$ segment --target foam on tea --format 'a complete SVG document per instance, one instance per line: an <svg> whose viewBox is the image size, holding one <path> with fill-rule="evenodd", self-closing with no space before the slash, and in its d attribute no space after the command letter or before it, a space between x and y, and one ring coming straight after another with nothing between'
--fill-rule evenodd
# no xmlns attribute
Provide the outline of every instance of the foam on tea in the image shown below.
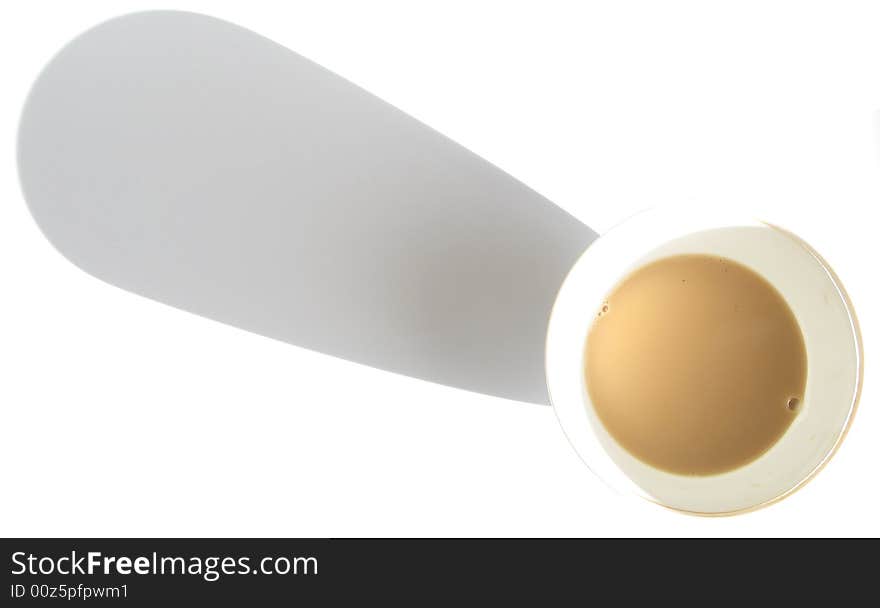
<svg viewBox="0 0 880 608"><path fill-rule="evenodd" d="M678 255L657 260L637 269L616 286L597 312L588 337L585 355L586 385L596 413L611 436L638 459L654 467L681 475L713 475L744 466L768 450L785 432L798 414L805 390L807 363L805 342L795 316L779 292L760 275L733 260L703 255Z"/></svg>

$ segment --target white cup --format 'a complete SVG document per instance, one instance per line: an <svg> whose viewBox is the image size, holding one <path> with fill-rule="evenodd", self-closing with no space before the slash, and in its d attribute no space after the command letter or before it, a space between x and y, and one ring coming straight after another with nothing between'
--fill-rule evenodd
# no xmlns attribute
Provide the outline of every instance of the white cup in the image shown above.
<svg viewBox="0 0 880 608"><path fill-rule="evenodd" d="M550 398L564 431L577 452L592 471L618 491L635 494L672 509L696 514L713 515L738 513L772 503L792 493L817 473L838 448L851 422L857 404L862 378L862 350L857 321L850 301L836 275L812 248L793 234L777 227L730 213L694 209L651 210L631 218L595 241L576 262L560 288L551 314L546 345L546 372ZM803 332L807 354L807 384L796 420L771 448L753 462L725 473L705 476L680 475L656 469L625 450L606 430L597 415L586 386L584 354L593 315L619 281L635 269L651 261L676 254L706 254L729 258L754 270L770 282L786 299Z"/></svg>

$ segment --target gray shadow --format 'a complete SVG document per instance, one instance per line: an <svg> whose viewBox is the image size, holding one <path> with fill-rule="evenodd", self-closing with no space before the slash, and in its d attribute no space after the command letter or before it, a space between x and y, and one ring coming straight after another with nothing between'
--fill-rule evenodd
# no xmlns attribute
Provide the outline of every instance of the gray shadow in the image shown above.
<svg viewBox="0 0 880 608"><path fill-rule="evenodd" d="M95 27L66 46L39 75L24 109L19 132L19 170L24 195L40 228L63 255L88 273L117 286L188 311L296 345L379 368L474 391L530 402L547 403L543 359L546 325L555 294L570 266L597 235L569 214L482 159L362 89L261 36L220 20L190 13L158 11L127 15Z"/></svg>

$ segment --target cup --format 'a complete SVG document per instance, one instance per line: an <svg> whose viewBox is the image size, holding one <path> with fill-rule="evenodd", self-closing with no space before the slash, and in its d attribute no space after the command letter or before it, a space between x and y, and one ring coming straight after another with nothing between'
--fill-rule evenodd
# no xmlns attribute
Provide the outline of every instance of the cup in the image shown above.
<svg viewBox="0 0 880 608"><path fill-rule="evenodd" d="M560 287L550 318L546 346L546 374L551 403L571 444L590 469L616 490L640 496L668 508L693 514L716 515L739 513L776 502L805 484L826 464L839 446L853 418L861 388L863 357L857 320L851 302L835 273L816 251L795 235L776 226L731 213L693 209L650 210L632 217L596 240L578 259ZM797 418L774 445L752 462L727 472L714 475L688 476L662 471L640 460L623 448L604 427L591 400L585 373L585 351L594 315L616 284L635 269L664 257L683 254L703 254L728 258L757 272L773 285L786 300L801 327L807 354L807 383Z"/></svg>

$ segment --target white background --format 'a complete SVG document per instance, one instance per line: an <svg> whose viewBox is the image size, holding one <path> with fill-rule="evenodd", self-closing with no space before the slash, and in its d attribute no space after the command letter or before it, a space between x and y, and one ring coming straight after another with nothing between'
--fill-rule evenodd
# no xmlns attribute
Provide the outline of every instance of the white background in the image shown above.
<svg viewBox="0 0 880 608"><path fill-rule="evenodd" d="M876 132L880 95L880 5L868 2L616 2L612 3L356 2L166 2L29 0L0 6L0 459L0 535L82 536L655 535L879 535L880 531L880 426L871 349L878 340L878 211L880 179ZM816 480L780 504L747 515L713 520L682 515L610 491L586 469L564 438L551 409L433 385L320 355L187 314L109 286L79 271L51 248L29 216L17 183L14 141L21 104L40 67L70 38L105 18L143 8L177 8L205 12L252 29L341 74L477 152L602 232L637 209L678 202L744 206L798 233L815 246L840 274L860 314L868 364L861 408L843 448Z"/></svg>

